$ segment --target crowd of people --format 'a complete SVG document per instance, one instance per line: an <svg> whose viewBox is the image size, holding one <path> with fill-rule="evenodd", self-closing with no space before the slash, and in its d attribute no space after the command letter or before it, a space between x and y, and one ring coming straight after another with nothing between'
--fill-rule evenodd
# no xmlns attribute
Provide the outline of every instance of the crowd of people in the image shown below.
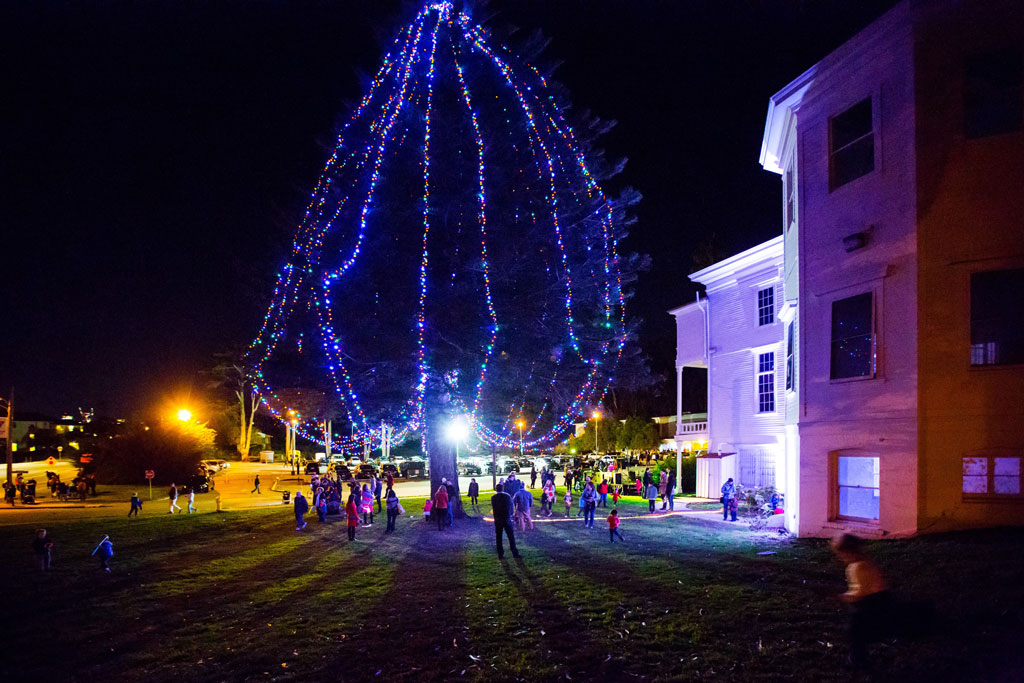
<svg viewBox="0 0 1024 683"><path fill-rule="evenodd" d="M375 514L385 514L387 521L385 533L395 532L397 517L405 512L394 489L394 478L389 472L383 479L375 476L362 483L355 479L343 480L334 470L323 475L313 474L308 488L309 500L302 489L296 492L293 503L297 532L306 528L305 516L311 510L315 512L319 523L326 524L329 516L337 515L345 517L348 540L355 541L357 529L373 526ZM260 494L258 482L252 492Z"/></svg>

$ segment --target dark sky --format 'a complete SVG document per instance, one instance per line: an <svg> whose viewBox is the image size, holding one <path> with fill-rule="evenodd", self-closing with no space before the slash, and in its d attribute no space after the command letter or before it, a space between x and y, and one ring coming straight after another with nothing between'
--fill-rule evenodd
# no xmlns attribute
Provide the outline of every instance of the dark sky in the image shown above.
<svg viewBox="0 0 1024 683"><path fill-rule="evenodd" d="M3 285L0 289L0 396L14 386L20 409L53 412L91 405L104 415L129 415L188 392L214 352L249 342L262 318L273 277L335 135L382 56L382 48L415 5L394 0L92 2L2 3L0 33L5 48L0 225ZM640 280L631 312L644 317L642 343L657 372L671 368L675 330L665 310L691 301L692 248L710 237L724 256L770 238L781 230L781 182L757 163L768 97L888 8L894 0L722 0L659 2L648 0L493 0L487 11L496 23L540 30L551 39L549 57L564 62L555 75L572 93L574 106L620 122L604 143L611 156L630 159L621 180L643 192L639 221L625 248L653 255L653 269Z"/></svg>

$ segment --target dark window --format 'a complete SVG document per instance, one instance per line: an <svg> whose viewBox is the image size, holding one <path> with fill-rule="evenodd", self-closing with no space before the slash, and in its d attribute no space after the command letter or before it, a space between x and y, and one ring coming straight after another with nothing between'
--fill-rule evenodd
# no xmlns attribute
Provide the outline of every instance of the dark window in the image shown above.
<svg viewBox="0 0 1024 683"><path fill-rule="evenodd" d="M967 138L978 138L1020 130L1022 123L1022 64L1021 51L1014 49L1005 49L969 57L966 61L964 96L964 131Z"/></svg>
<svg viewBox="0 0 1024 683"><path fill-rule="evenodd" d="M831 379L839 379L872 376L874 372L874 345L872 299L870 292L832 302L831 344Z"/></svg>
<svg viewBox="0 0 1024 683"><path fill-rule="evenodd" d="M872 107L871 99L867 98L830 120L830 149L829 170L831 191L874 170L874 149Z"/></svg>
<svg viewBox="0 0 1024 683"><path fill-rule="evenodd" d="M775 318L774 305L774 288L767 288L758 291L758 321L759 327L773 323Z"/></svg>
<svg viewBox="0 0 1024 683"><path fill-rule="evenodd" d="M1014 269L973 273L971 277L971 365L999 365L1024 363L1024 269Z"/></svg>
<svg viewBox="0 0 1024 683"><path fill-rule="evenodd" d="M774 373L774 365L775 355L773 351L768 353L763 353L758 355L758 371L757 375L758 387L758 412L763 413L770 412L774 412L775 408Z"/></svg>
<svg viewBox="0 0 1024 683"><path fill-rule="evenodd" d="M791 321L787 326L786 377L786 390L792 390L794 387L795 362L794 351L795 342L794 337L794 322Z"/></svg>
<svg viewBox="0 0 1024 683"><path fill-rule="evenodd" d="M793 167L794 162L792 160L786 169L785 176L786 208L785 222L787 230L794 223L796 218L795 211L796 191Z"/></svg>

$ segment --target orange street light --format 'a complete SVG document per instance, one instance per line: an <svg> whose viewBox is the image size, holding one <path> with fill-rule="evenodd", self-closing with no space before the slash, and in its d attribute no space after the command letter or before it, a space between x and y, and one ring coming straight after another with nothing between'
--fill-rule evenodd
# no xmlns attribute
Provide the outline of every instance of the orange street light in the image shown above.
<svg viewBox="0 0 1024 683"><path fill-rule="evenodd" d="M192 412L186 408L182 408L177 411L176 415L177 419L183 422L190 422L193 416Z"/></svg>

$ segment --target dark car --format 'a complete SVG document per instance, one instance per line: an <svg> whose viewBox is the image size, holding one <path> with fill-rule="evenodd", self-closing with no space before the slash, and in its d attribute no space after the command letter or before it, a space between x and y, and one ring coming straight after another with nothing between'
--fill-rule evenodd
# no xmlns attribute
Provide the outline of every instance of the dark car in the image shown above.
<svg viewBox="0 0 1024 683"><path fill-rule="evenodd" d="M385 478L390 473L394 477L400 477L401 475L398 468L395 464L391 463L383 463L380 468L380 474L381 478Z"/></svg>
<svg viewBox="0 0 1024 683"><path fill-rule="evenodd" d="M403 477L410 477L423 476L426 472L426 466L424 462L420 461L410 461L402 463L400 467L400 472Z"/></svg>
<svg viewBox="0 0 1024 683"><path fill-rule="evenodd" d="M352 473L346 465L340 464L335 466L335 471L338 477L342 481L347 481L352 479Z"/></svg>
<svg viewBox="0 0 1024 683"><path fill-rule="evenodd" d="M365 463L358 466L355 475L355 479L368 479L376 475L376 469L372 464Z"/></svg>
<svg viewBox="0 0 1024 683"><path fill-rule="evenodd" d="M308 461L305 466L305 474L309 475L316 474L320 474L320 464L316 461Z"/></svg>
<svg viewBox="0 0 1024 683"><path fill-rule="evenodd" d="M479 476L483 473L481 467L473 463L461 463L459 466L460 473L464 476Z"/></svg>
<svg viewBox="0 0 1024 683"><path fill-rule="evenodd" d="M210 478L204 474L198 474L189 478L185 483L186 490L192 489L197 493L208 493L210 490Z"/></svg>

